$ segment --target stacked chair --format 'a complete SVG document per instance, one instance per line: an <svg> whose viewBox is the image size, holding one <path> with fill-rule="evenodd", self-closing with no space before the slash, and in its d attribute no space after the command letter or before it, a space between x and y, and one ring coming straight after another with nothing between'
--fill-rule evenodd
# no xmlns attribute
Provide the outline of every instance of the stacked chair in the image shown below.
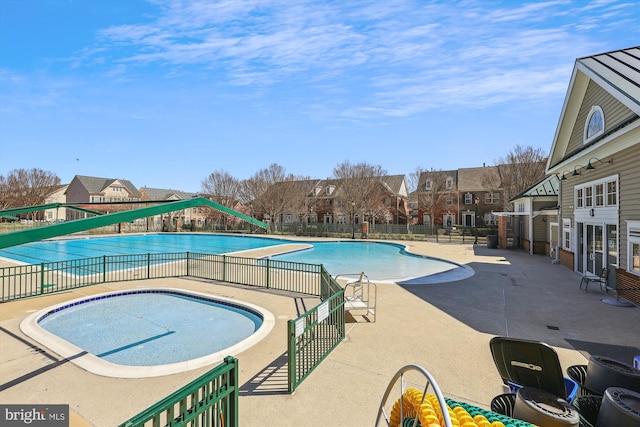
<svg viewBox="0 0 640 427"><path fill-rule="evenodd" d="M547 344L535 341L503 337L496 337L490 340L490 347L494 362L505 385L509 387L509 392L494 397L491 402L492 411L537 425L547 427L640 427L640 369L629 364L599 356L591 356L587 365L574 365L567 368L567 377L563 377L558 357L554 349Z"/></svg>
<svg viewBox="0 0 640 427"><path fill-rule="evenodd" d="M620 361L600 356L590 356L589 360L587 365L574 365L567 368L567 375L573 379L579 386L578 394L573 403L580 415L581 427L640 427L640 369Z"/></svg>
<svg viewBox="0 0 640 427"><path fill-rule="evenodd" d="M493 397L490 410L541 426L549 427L564 426L578 427L580 423L579 413L571 404L577 394L580 385L572 379L564 377L557 354L553 348L542 342L504 337L495 337L489 341L494 362L505 385L509 387L509 392Z"/></svg>

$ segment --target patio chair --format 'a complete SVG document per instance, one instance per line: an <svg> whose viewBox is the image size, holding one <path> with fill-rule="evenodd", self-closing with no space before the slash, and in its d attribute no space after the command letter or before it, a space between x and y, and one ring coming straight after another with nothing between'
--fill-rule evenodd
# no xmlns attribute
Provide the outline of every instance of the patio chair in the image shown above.
<svg viewBox="0 0 640 427"><path fill-rule="evenodd" d="M574 399L578 390L578 385L574 380L564 377L556 351L545 343L527 340L504 337L495 337L490 340L490 347L494 362L505 385L509 386L510 392L515 394L521 387L533 387L547 392L566 400L569 404Z"/></svg>
<svg viewBox="0 0 640 427"><path fill-rule="evenodd" d="M593 282L599 284L601 292L605 292L606 294L608 283L608 268L603 268L599 276L584 276L581 280L579 289L583 289L582 288L583 283L585 287L584 290L585 294L587 291L588 285Z"/></svg>

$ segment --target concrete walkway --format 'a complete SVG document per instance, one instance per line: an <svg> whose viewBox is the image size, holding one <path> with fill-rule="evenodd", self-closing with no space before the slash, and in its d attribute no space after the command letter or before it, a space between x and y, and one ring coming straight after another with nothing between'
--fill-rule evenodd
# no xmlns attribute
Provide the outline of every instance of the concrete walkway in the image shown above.
<svg viewBox="0 0 640 427"><path fill-rule="evenodd" d="M163 377L140 379L107 378L89 373L43 348L20 332L19 323L29 313L61 301L118 289L141 287L178 287L251 302L271 311L276 318L276 326L267 338L247 351L234 355L240 361L240 426L372 426L385 388L396 371L406 364L420 365L432 374L445 396L487 409L492 397L504 391L488 347L491 336L500 335L543 341L556 348L563 368L575 364L586 364L590 354L598 354L631 363L633 357L640 354L640 310L636 307L619 307L601 302L604 296L593 286L588 294L578 290L580 276L561 266L552 264L548 258L515 250L489 249L483 246L418 242L404 242L413 252L448 259L471 267L476 273L465 280L425 285L378 284L377 322L348 324L346 338L301 385L293 395L286 394L286 322L317 303L315 299L305 299L201 281L178 279L140 281L94 286L60 294L0 304L0 403L70 404L73 426L111 426L119 424L205 372L209 367ZM408 380L421 387L424 382L418 377Z"/></svg>

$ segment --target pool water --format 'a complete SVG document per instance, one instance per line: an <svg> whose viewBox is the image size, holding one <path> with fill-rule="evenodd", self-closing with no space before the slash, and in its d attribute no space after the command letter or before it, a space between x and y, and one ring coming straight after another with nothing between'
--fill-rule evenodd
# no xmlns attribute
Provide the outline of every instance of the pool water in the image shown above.
<svg viewBox="0 0 640 427"><path fill-rule="evenodd" d="M300 262L315 264L323 264L331 274L347 274L365 272L370 279L380 282L404 282L444 273L448 273L451 278L461 278L468 277L468 270L454 263L444 260L411 254L405 251L404 246L392 243L378 242L343 241L339 242L314 242L311 249L271 257L276 260Z"/></svg>
<svg viewBox="0 0 640 427"><path fill-rule="evenodd" d="M232 254L240 251L293 243L300 243L300 241L249 236L235 236L211 234L165 233L159 234L129 235L108 237L64 239L39 241L8 248L0 251L0 256L32 264L61 261L110 255L185 252L213 254ZM332 275L365 273L370 280L380 282L393 282L407 284L419 284L438 283L463 279L474 274L471 269L446 260L409 254L403 245L393 243L366 241L339 241L321 242L305 240L304 243L311 244L313 248L295 252L272 256L274 260L291 261L312 264L322 264ZM90 270L78 270L77 274L92 274Z"/></svg>
<svg viewBox="0 0 640 427"><path fill-rule="evenodd" d="M37 264L43 262L53 262L95 257L106 255L188 252L214 254L221 254L282 244L288 241L247 236L205 235L186 234L156 234L134 235L87 238L73 238L38 241L11 247L0 250L0 256L31 264Z"/></svg>
<svg viewBox="0 0 640 427"><path fill-rule="evenodd" d="M112 363L124 365L143 366L163 365L187 361L221 351L239 343L256 332L262 323L262 318L256 313L240 306L187 295L175 292L157 291L131 291L87 300L57 309L40 317L38 324L45 330L98 357Z"/></svg>

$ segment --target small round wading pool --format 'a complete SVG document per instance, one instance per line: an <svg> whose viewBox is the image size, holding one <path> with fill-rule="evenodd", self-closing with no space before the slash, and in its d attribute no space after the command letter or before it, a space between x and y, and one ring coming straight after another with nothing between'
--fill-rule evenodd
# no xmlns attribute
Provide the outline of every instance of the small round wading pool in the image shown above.
<svg viewBox="0 0 640 427"><path fill-rule="evenodd" d="M138 378L166 375L195 369L222 361L226 356L246 350L264 338L275 326L275 318L271 313L257 306L244 302L240 303L230 299L176 289L164 288L160 289L138 289L114 292L82 298L52 306L31 315L24 319L20 327L25 334L84 369L93 373L109 377Z"/></svg>

